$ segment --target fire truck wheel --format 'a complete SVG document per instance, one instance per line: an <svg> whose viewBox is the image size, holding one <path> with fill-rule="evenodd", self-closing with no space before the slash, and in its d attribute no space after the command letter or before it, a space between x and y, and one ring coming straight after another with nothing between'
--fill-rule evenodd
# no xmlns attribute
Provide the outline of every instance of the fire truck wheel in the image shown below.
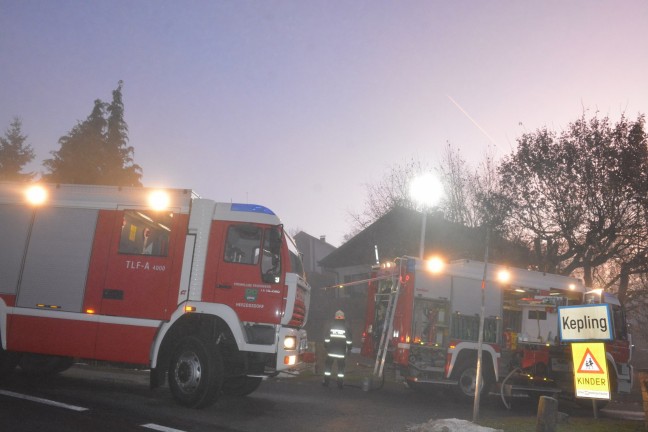
<svg viewBox="0 0 648 432"><path fill-rule="evenodd" d="M256 377L241 376L228 379L229 380L224 381L222 388L224 394L232 396L236 396L240 397L249 395L257 389L261 384L263 378Z"/></svg>
<svg viewBox="0 0 648 432"><path fill-rule="evenodd" d="M458 397L460 399L464 401L471 401L474 399L476 386L476 366L470 362L463 364L459 367L455 376L457 377L458 383L455 389L455 393ZM482 379L481 385L480 396L483 396L490 385L491 384Z"/></svg>
<svg viewBox="0 0 648 432"><path fill-rule="evenodd" d="M169 385L173 396L180 405L193 408L202 408L214 403L221 389L224 374L222 357L218 346L214 343L209 343L195 337L188 337L178 345L172 356L169 371Z"/></svg>

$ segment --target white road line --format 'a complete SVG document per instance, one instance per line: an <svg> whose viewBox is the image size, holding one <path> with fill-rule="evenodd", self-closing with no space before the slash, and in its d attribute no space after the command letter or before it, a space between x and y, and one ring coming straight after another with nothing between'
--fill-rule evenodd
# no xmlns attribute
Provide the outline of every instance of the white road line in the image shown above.
<svg viewBox="0 0 648 432"><path fill-rule="evenodd" d="M0 395L3 395L15 398L22 399L43 404L75 411L86 411L89 409L87 408L62 403L46 399L35 397L30 396L9 391L0 390Z"/></svg>
<svg viewBox="0 0 648 432"><path fill-rule="evenodd" d="M177 429L163 426L151 423L147 424L141 425L143 427L162 432L184 432L184 431Z"/></svg>

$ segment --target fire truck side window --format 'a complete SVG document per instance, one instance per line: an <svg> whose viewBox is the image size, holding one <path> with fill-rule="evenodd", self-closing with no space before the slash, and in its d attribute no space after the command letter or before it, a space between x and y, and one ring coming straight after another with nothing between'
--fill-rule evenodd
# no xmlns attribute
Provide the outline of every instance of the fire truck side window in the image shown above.
<svg viewBox="0 0 648 432"><path fill-rule="evenodd" d="M262 278L264 282L271 283L279 283L281 271L281 232L277 227L265 229L265 237L262 252L261 266Z"/></svg>
<svg viewBox="0 0 648 432"><path fill-rule="evenodd" d="M224 259L227 262L254 265L259 264L259 253L261 249L261 245L262 229L256 226L247 224L241 224L239 225L233 225L228 228Z"/></svg>
<svg viewBox="0 0 648 432"><path fill-rule="evenodd" d="M619 340L627 340L627 325L624 314L623 310L620 306L616 305L610 305L613 323L614 339Z"/></svg>
<svg viewBox="0 0 648 432"><path fill-rule="evenodd" d="M119 253L124 254L146 255L159 256L168 256L169 240L172 224L173 214L164 212L139 211L133 210L126 210L123 217L119 248Z"/></svg>

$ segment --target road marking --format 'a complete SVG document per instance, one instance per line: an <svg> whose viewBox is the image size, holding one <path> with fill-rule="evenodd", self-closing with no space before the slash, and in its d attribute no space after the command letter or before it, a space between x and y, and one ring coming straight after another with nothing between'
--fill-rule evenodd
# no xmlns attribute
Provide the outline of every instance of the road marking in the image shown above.
<svg viewBox="0 0 648 432"><path fill-rule="evenodd" d="M56 407L63 408L75 411L88 411L88 408L81 407L62 403L46 399L35 397L30 396L9 391L0 390L0 395L4 395L7 396L39 403Z"/></svg>
<svg viewBox="0 0 648 432"><path fill-rule="evenodd" d="M163 426L151 423L147 424L141 425L143 427L162 432L184 432L184 431L177 429Z"/></svg>

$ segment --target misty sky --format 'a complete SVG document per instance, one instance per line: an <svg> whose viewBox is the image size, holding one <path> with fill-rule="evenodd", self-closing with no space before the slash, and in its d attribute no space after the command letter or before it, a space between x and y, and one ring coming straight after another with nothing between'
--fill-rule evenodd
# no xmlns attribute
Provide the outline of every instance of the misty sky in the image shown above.
<svg viewBox="0 0 648 432"><path fill-rule="evenodd" d="M512 152L520 135L544 127L559 131L584 113L607 115L615 122L624 111L630 119L648 111L648 1L296 1L140 1L0 0L0 133L4 134L15 115L23 120L23 131L38 156L28 169L42 172L42 160L59 148L57 140L90 114L95 99L109 100L120 79L124 81L123 95L131 145L135 147L135 162L144 167L143 185L194 188L201 196L221 201L252 202L272 207L291 232L301 229L338 247L351 227L349 212L362 212L366 196L365 184L376 183L390 167L414 159L436 167L447 143L453 144L472 165L481 161L488 148L500 157Z"/></svg>

